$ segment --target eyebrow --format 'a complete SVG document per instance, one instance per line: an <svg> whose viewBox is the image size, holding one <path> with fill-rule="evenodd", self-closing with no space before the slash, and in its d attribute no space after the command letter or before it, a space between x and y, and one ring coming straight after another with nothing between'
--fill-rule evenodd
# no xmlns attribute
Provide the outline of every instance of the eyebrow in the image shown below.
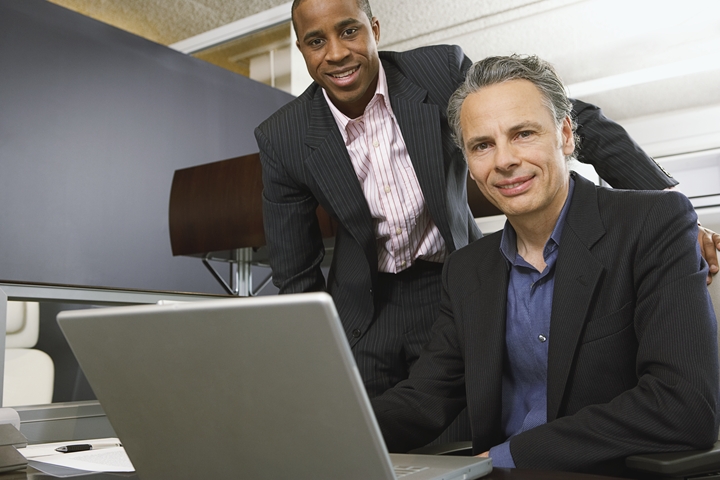
<svg viewBox="0 0 720 480"><path fill-rule="evenodd" d="M335 24L335 30L340 30L350 25L360 23L360 21L354 18L347 18ZM323 35L323 29L316 29L308 32L303 36L303 41L306 41L311 38Z"/></svg>
<svg viewBox="0 0 720 480"><path fill-rule="evenodd" d="M510 128L508 131L512 133L516 133L525 130L529 128L539 131L543 129L542 125L536 122L532 121L526 121L518 124Z"/></svg>

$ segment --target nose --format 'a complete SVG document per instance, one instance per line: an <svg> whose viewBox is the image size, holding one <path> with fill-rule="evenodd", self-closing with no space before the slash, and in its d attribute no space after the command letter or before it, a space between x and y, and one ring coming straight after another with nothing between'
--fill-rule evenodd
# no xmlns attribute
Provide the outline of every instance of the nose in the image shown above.
<svg viewBox="0 0 720 480"><path fill-rule="evenodd" d="M349 54L349 49L345 45L340 39L330 39L328 42L328 46L326 58L328 62L338 63L345 59Z"/></svg>
<svg viewBox="0 0 720 480"><path fill-rule="evenodd" d="M516 154L515 149L510 145L499 142L496 146L495 157L495 167L497 170L506 171L510 170L516 167L520 164L520 160Z"/></svg>

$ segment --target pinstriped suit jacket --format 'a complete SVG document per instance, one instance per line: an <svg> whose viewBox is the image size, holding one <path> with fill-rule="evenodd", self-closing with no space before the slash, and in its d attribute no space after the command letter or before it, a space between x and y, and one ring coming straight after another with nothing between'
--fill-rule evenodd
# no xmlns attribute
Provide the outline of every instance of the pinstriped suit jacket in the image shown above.
<svg viewBox="0 0 720 480"><path fill-rule="evenodd" d="M377 250L371 215L341 136L319 86L314 83L299 97L278 111L255 130L263 171L263 213L274 283L282 294L326 289L333 297L352 346L372 322L375 309L372 290L377 276ZM460 150L454 145L446 117L446 108L450 96L463 80L471 63L458 46L433 46L406 52L379 52L387 77L390 99L430 213L450 253L478 238L480 233L467 206L466 193L467 168ZM675 183L629 139L619 126L605 119L596 107L578 102L576 106L580 127L578 132L590 149L599 152L586 158L614 186L633 188L664 188ZM315 212L318 203L339 223L327 287L320 268L324 250Z"/></svg>
<svg viewBox="0 0 720 480"><path fill-rule="evenodd" d="M575 191L562 234L556 268L549 340L547 408L548 423L512 437L510 447L517 467L575 471L621 473L626 455L711 447L718 435L718 363L716 337L716 321L705 285L707 268L696 247L696 216L687 198L676 192L641 192L604 189L575 174ZM502 429L502 374L504 362L508 267L499 250L501 231L453 253L445 264L440 318L434 325L432 339L410 373L410 377L372 402L390 451L401 451L425 444L468 403L475 454L505 441Z"/></svg>

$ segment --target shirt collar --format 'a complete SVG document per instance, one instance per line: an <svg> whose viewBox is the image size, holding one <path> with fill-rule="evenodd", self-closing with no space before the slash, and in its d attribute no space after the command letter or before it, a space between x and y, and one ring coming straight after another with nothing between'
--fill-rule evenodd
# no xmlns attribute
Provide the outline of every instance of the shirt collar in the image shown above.
<svg viewBox="0 0 720 480"><path fill-rule="evenodd" d="M346 144L348 139L347 126L352 122L362 122L365 112L381 99L385 106L392 116L392 111L389 99L387 80L382 63L380 61L379 67L377 87L374 95L366 107L363 115L355 119L351 119L339 110L334 104L329 97L326 90L322 89L323 94L337 125Z"/></svg>
<svg viewBox="0 0 720 480"><path fill-rule="evenodd" d="M559 246L564 225L574 192L574 180L571 175L569 181L569 185L567 198L554 227L553 231L544 248L544 257L547 257L553 246ZM516 264L517 250L517 240L516 233L509 221L506 221L503 230L501 239L500 250L508 263L508 267Z"/></svg>

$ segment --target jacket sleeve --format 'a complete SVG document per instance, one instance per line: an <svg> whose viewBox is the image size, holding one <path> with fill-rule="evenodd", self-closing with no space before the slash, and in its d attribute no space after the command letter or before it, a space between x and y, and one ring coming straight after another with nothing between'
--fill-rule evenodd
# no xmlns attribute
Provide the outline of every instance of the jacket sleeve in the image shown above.
<svg viewBox="0 0 720 480"><path fill-rule="evenodd" d="M599 175L614 188L631 189L660 190L679 184L671 176L650 157L643 150L628 134L623 127L604 116L600 108L578 100L572 100L574 114L578 123L577 133L580 139L579 161L593 165Z"/></svg>
<svg viewBox="0 0 720 480"><path fill-rule="evenodd" d="M637 343L635 366L636 384L606 403L585 406L576 412L511 437L510 448L517 467L577 471L597 471L611 462L622 462L628 455L709 448L718 437L718 368L716 323L705 284L707 268L697 249L695 215L689 202L681 193L670 192L657 196L636 237L626 239L637 244L631 259L635 291L633 321L628 328L633 328ZM598 370L598 374L611 375L615 372Z"/></svg>
<svg viewBox="0 0 720 480"><path fill-rule="evenodd" d="M467 72L472 65L472 61L465 55L461 47L454 45L450 48L449 63L449 70L457 89L464 82ZM469 207L468 208L467 220L468 236L468 244L482 237L482 234ZM463 185L459 188L466 190L466 186Z"/></svg>
<svg viewBox="0 0 720 480"><path fill-rule="evenodd" d="M263 192L262 202L264 229L269 252L269 260L273 276L273 282L279 289L281 294L325 290L325 280L320 268L324 253L322 238L316 212L318 202L312 194L297 183L287 171L282 160L276 155L271 142L262 130L257 128L255 134L259 149L262 168Z"/></svg>

